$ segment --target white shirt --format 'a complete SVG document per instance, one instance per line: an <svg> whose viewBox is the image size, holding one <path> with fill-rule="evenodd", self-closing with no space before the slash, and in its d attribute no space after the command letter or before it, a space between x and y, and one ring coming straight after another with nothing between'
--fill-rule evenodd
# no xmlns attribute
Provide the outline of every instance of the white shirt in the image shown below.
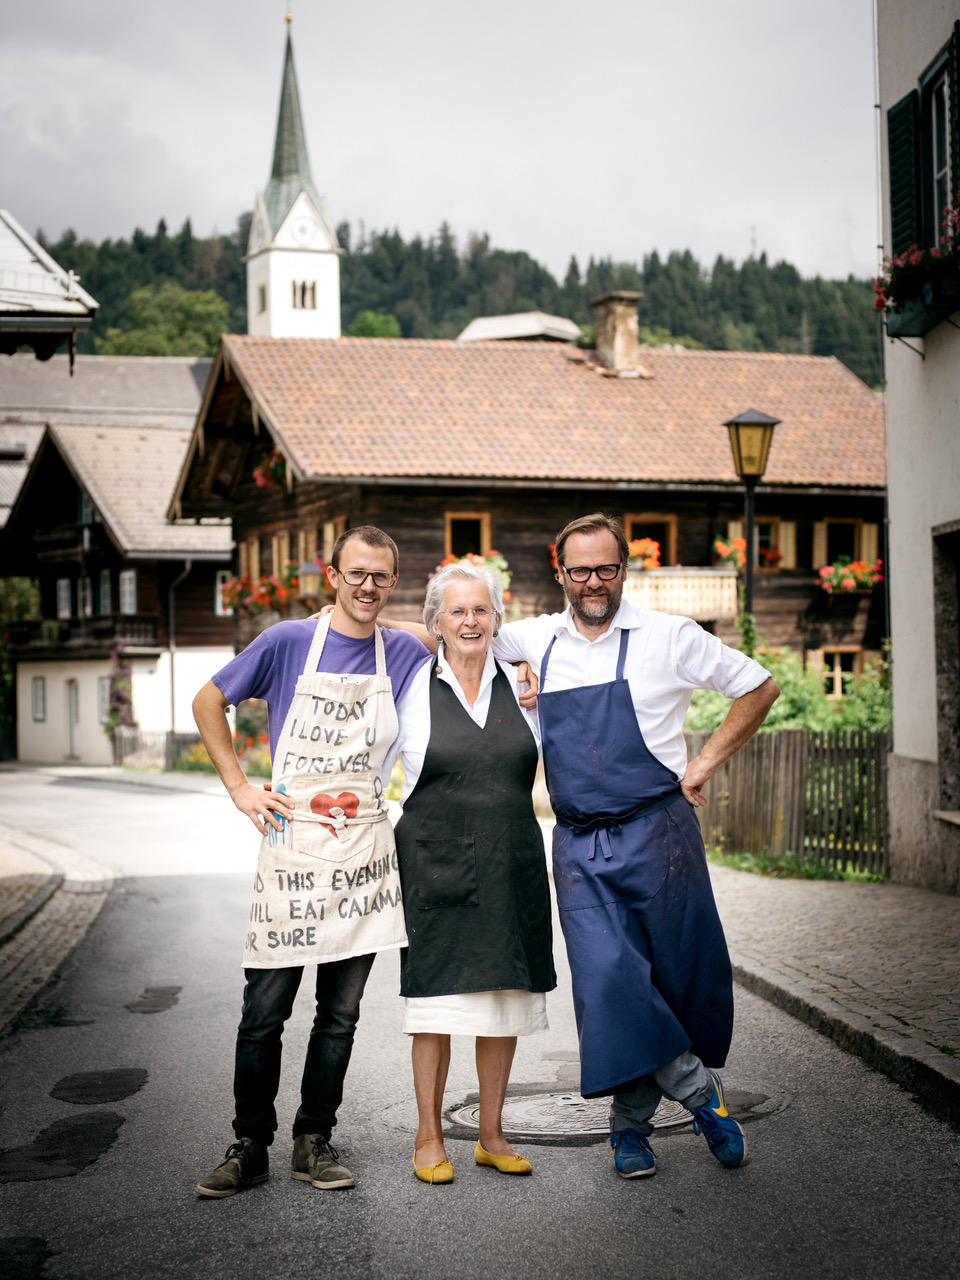
<svg viewBox="0 0 960 1280"><path fill-rule="evenodd" d="M688 762L682 727L694 688L714 689L732 700L762 685L770 673L754 660L721 642L690 619L637 607L623 601L607 630L592 641L577 631L569 607L562 613L521 620L504 625L491 646L496 657L503 662L527 661L539 676L542 659L551 639L556 636L542 693L615 681L621 631L631 631L625 669L640 731L650 752L681 778Z"/></svg>
<svg viewBox="0 0 960 1280"><path fill-rule="evenodd" d="M400 723L399 735L391 751L391 756L401 755L405 778L402 802L406 800L419 779L431 733L430 694L430 674L433 663L425 662L416 674L397 710ZM471 708L457 678L446 661L442 644L438 656L438 678L450 686L466 712L479 727L484 728L490 706L493 681L498 671L492 651L487 651L478 697ZM536 713L528 713L522 709L525 721L530 728L539 749L539 726ZM515 698L520 699L514 671L508 668L506 674Z"/></svg>

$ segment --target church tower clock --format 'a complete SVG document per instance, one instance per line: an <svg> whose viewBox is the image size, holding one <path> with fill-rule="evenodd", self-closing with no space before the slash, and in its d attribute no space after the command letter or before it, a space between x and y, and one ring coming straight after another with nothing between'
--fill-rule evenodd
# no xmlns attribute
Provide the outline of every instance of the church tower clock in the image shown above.
<svg viewBox="0 0 960 1280"><path fill-rule="evenodd" d="M248 333L276 337L340 338L339 248L325 200L317 192L310 174L288 18L287 40L278 119L271 176L264 190L257 195L249 236L246 258Z"/></svg>

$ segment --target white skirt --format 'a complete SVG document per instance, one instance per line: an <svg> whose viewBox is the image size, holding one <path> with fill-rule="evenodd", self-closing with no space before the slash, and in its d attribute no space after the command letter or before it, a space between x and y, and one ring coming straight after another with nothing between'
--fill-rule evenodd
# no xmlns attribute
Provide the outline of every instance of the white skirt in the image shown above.
<svg viewBox="0 0 960 1280"><path fill-rule="evenodd" d="M402 1029L404 1034L426 1033L497 1037L523 1036L548 1030L545 993L522 990L498 990L430 997L405 997L404 1019Z"/></svg>

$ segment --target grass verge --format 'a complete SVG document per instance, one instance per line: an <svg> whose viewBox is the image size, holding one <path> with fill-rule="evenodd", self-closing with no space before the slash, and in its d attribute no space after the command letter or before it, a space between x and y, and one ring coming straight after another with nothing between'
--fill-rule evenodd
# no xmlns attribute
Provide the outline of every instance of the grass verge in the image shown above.
<svg viewBox="0 0 960 1280"><path fill-rule="evenodd" d="M716 848L707 848L707 859L712 864L775 878L795 878L817 880L836 880L872 883L884 883L889 881L889 875L861 870L851 863L831 865L805 860L792 853L746 853L726 852Z"/></svg>

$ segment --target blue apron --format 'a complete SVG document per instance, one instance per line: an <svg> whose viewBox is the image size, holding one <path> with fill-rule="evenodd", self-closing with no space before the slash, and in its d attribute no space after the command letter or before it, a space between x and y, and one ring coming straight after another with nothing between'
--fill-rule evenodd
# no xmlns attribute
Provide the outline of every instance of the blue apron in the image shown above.
<svg viewBox="0 0 960 1280"><path fill-rule="evenodd" d="M581 1094L590 1097L631 1090L641 1077L657 1070L690 1048L708 1066L723 1067L732 1036L733 1010L731 966L709 878L698 817L681 792L678 777L652 754L642 739L624 667L631 631L623 627L614 682L546 692L548 665L555 635L542 659L538 702L545 773L556 820L553 842L554 881L571 970L581 1058Z"/></svg>

